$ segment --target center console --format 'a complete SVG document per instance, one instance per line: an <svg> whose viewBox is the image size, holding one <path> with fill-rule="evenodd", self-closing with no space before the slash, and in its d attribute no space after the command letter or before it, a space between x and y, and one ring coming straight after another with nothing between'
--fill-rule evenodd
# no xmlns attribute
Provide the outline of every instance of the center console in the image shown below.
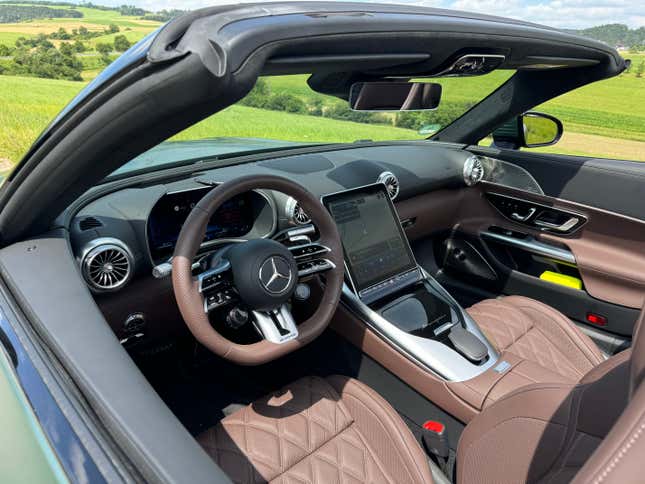
<svg viewBox="0 0 645 484"><path fill-rule="evenodd" d="M429 371L449 382L457 382L472 379L497 366L499 355L479 329L477 325L440 284L418 266L384 184L375 184L325 196L322 200L337 224L343 244L347 278L343 293L343 301L361 320L399 351Z"/></svg>

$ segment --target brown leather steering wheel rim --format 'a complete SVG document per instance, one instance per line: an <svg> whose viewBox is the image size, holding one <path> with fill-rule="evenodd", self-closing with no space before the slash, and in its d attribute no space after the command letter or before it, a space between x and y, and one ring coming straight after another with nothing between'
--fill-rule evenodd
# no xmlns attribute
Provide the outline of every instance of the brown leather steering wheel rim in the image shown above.
<svg viewBox="0 0 645 484"><path fill-rule="evenodd" d="M175 297L182 316L193 336L201 343L219 356L242 365L257 365L276 359L309 343L322 333L333 317L341 296L344 273L343 251L337 227L331 216L317 198L302 186L286 178L270 175L248 175L226 182L214 188L199 201L187 218L180 232L172 260L172 280ZM205 235L208 222L217 209L226 201L235 196L255 189L275 190L295 198L311 218L320 235L319 242L332 250L326 256L336 267L324 273L326 280L320 305L312 316L298 326L298 337L280 345L266 340L247 345L237 344L220 335L212 326L205 311L197 280L192 276L192 264Z"/></svg>

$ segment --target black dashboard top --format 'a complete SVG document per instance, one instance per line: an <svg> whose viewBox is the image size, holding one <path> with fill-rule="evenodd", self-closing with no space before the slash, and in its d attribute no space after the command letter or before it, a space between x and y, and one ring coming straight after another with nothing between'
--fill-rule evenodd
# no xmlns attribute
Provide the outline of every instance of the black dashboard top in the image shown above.
<svg viewBox="0 0 645 484"><path fill-rule="evenodd" d="M287 177L301 184L318 197L328 194L376 182L382 173L389 172L397 177L400 187L397 201L437 189L464 186L463 175L464 162L472 154L459 145L422 142L397 142L386 144L357 145L328 151L317 149L295 155L264 155L264 159L259 159L241 164L216 167L174 175L174 179L168 180L168 173L158 172L97 187L86 194L66 216L74 250L78 254L88 242L99 237L114 237L123 241L131 250L136 266L140 268L150 267L170 257L174 238L192 204L216 184L247 174L269 174ZM280 193L257 190L238 200L237 207L228 206L212 224L208 242L217 243L218 239L253 238L266 237L295 223L288 215L289 198Z"/></svg>

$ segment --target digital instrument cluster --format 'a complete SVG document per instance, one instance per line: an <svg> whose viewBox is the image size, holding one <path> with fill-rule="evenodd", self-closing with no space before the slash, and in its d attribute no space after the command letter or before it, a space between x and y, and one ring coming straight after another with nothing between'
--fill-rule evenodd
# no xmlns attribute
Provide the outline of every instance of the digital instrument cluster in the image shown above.
<svg viewBox="0 0 645 484"><path fill-rule="evenodd" d="M199 201L212 188L203 188L165 194L153 208L148 219L147 235L152 261L158 261L169 258L172 254L183 224L192 210ZM253 227L255 216L259 205L263 200L261 196L253 192L248 192L232 198L223 204L211 218L207 226L203 243L208 243L216 240L240 238L249 233Z"/></svg>

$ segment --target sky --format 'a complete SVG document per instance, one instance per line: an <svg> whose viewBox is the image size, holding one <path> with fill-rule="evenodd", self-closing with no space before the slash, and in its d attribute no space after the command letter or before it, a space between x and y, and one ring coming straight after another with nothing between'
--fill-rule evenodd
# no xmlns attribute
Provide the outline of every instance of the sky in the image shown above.
<svg viewBox="0 0 645 484"><path fill-rule="evenodd" d="M445 8L490 14L515 18L560 28L570 28L575 29L610 23L623 23L632 28L645 26L645 0L389 0L375 0L384 3L397 3ZM111 5L131 4L153 11L164 9L182 9L189 10L207 6L244 3L244 0L93 0L96 4ZM245 1L249 4L252 0Z"/></svg>

